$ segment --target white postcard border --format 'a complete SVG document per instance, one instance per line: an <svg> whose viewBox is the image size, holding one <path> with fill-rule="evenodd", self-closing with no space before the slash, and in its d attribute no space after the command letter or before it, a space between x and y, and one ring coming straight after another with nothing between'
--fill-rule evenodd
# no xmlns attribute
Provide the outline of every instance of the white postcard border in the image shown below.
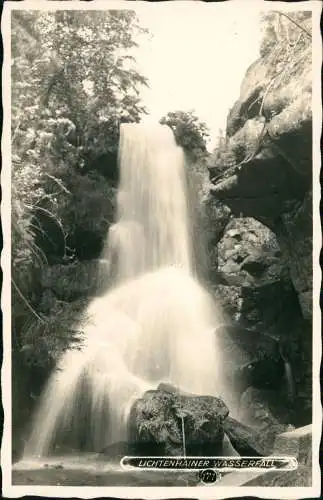
<svg viewBox="0 0 323 500"><path fill-rule="evenodd" d="M4 50L2 77L3 114L4 118L1 144L3 162L1 175L2 195L2 223L4 244L1 259L3 278L1 301L3 320L3 362L1 371L2 381L2 402L4 413L4 426L1 450L1 461L3 480L3 496L11 498L15 498L27 495L37 495L42 497L83 498L105 497L154 499L173 498L205 498L220 499L251 496L267 499L311 498L320 496L321 472L319 464L319 451L322 429L322 408L320 396L320 366L322 355L320 294L321 284L321 271L319 260L322 243L321 226L319 205L320 201L320 172L321 162L320 141L322 126L322 101L320 80L322 56L322 44L320 32L320 15L322 8L321 0L313 0L295 3L283 2L268 2L264 0L233 0L221 3L210 3L180 0L159 4L139 1L134 2L107 0L95 0L91 2L69 1L24 0L22 3L8 1L4 3L1 25ZM286 11L313 10L313 33L312 37L313 63L313 95L312 99L313 111L313 423L313 463L312 467L313 483L311 487L221 487L221 483L215 486L199 487L118 487L60 486L12 485L11 460L11 313L11 226L11 146L10 142L11 94L10 70L11 66L10 41L10 11L17 10L105 10L116 8L135 10L148 9L160 9L172 11L172 9L194 9L198 6L205 9L240 9L246 12L246 7L267 10Z"/></svg>

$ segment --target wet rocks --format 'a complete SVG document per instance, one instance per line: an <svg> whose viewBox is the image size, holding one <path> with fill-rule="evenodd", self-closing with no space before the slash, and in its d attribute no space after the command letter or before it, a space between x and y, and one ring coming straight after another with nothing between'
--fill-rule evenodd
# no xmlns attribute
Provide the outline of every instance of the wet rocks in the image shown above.
<svg viewBox="0 0 323 500"><path fill-rule="evenodd" d="M218 245L218 270L224 280L230 285L241 286L249 286L278 281L285 278L287 275L283 260L281 251L275 235L267 226L252 218L235 218L229 222L225 228L223 236Z"/></svg>
<svg viewBox="0 0 323 500"><path fill-rule="evenodd" d="M313 240L312 233L313 229L312 210L312 197L311 192L308 192L303 201L294 204L289 211L283 214L279 222L276 223L276 232L279 243L282 250L287 257L288 265L290 276L298 296L302 311L303 317L308 320L311 320L312 314L312 250Z"/></svg>
<svg viewBox="0 0 323 500"><path fill-rule="evenodd" d="M217 245L223 235L224 230L232 216L231 215L231 211L227 205L215 200L208 189L208 193L202 197L199 202L202 214L200 223L204 233L201 235L206 253L206 264L209 276L214 279L218 271L218 250Z"/></svg>
<svg viewBox="0 0 323 500"><path fill-rule="evenodd" d="M250 427L246 425L242 424L235 419L228 417L224 423L224 429L226 434L234 447L238 452L242 456L262 456L266 455L268 450L261 445L261 440L259 435Z"/></svg>
<svg viewBox="0 0 323 500"><path fill-rule="evenodd" d="M146 391L141 399L136 400L131 409L129 420L130 441L137 443L138 451L148 455L166 455L179 456L183 455L183 436L182 425L184 424L185 434L186 454L193 456L214 455L221 454L224 434L223 423L229 413L229 409L221 399L210 396L201 396L180 392L172 386L164 384L160 384L157 390Z"/></svg>
<svg viewBox="0 0 323 500"><path fill-rule="evenodd" d="M217 274L212 286L213 293L216 299L221 305L231 325L245 329L245 328L271 335L276 338L290 338L291 317L297 318L301 315L296 292L291 281L286 260L274 232L262 223L252 218L232 218L224 229L222 237L217 246ZM279 295L279 301L276 300Z"/></svg>
<svg viewBox="0 0 323 500"><path fill-rule="evenodd" d="M259 446L266 450L266 454L272 454L274 442L276 436L295 427L289 423L289 412L285 410L288 409L288 402L281 397L282 395L279 390L265 389L257 389L253 387L249 387L242 396L240 401L239 418L253 428L258 434L258 438L257 442Z"/></svg>

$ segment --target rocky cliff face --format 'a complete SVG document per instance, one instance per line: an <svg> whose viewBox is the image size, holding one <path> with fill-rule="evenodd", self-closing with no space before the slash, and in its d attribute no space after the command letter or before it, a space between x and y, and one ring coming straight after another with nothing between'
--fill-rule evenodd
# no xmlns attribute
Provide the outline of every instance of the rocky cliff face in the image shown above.
<svg viewBox="0 0 323 500"><path fill-rule="evenodd" d="M227 142L225 146L227 154L227 165L221 164L222 175L214 181L219 165L215 164L210 169L211 191L214 196L228 205L234 214L241 214L258 219L272 229L286 258L290 271L290 275L301 305L304 317L311 319L312 261L312 203L311 199L312 181L312 127L311 104L311 52L305 49L289 71L281 73L281 68L272 67L268 58L261 58L249 69L242 84L240 97L233 107L228 117L227 126Z"/></svg>
<svg viewBox="0 0 323 500"><path fill-rule="evenodd" d="M218 243L210 256L211 268L210 278L213 282L214 293L225 309L230 323L263 333L277 339L281 345L287 346L288 356L296 382L297 394L293 407L310 407L311 386L312 253L312 127L311 104L311 49L306 45L289 60L274 60L272 54L262 57L249 68L242 83L240 95L230 112L227 121L226 137L209 168L210 180L210 192L204 203L207 214L219 212L228 214L224 224L222 216L208 242ZM253 346L256 356L257 344L253 336ZM212 229L212 217L208 216L209 224ZM239 327L235 337L242 336Z"/></svg>

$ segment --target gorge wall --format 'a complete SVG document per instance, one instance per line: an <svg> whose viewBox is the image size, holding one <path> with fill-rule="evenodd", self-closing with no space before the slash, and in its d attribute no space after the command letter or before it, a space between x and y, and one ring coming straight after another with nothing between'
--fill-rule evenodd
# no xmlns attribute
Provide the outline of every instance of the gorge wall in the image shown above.
<svg viewBox="0 0 323 500"><path fill-rule="evenodd" d="M262 57L250 66L242 83L240 95L228 114L226 135L209 165L209 189L203 201L205 211L207 244L209 251L209 279L215 295L224 307L231 327L233 343L249 342L251 354L248 361L258 357L262 351L268 351L268 347L259 347L263 336L278 340L281 352L291 363L296 390L289 419L297 421L296 416L300 408L305 421L311 419L312 296L312 175L311 51L307 45L288 61L274 57L272 52ZM247 391L252 391L255 401L259 395L254 387ZM259 399L270 401L269 392ZM279 413L277 405L274 411Z"/></svg>

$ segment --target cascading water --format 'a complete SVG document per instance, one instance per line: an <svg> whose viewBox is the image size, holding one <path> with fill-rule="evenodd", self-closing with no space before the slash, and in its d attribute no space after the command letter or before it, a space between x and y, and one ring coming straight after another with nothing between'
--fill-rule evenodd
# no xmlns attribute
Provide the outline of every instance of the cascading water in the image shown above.
<svg viewBox="0 0 323 500"><path fill-rule="evenodd" d="M98 451L111 443L127 439L127 417L133 400L149 388L154 388L162 381L168 381L186 391L199 394L219 395L222 391L220 354L217 349L214 328L221 322L220 315L210 297L192 275L192 248L183 152L176 144L171 129L163 125L151 126L129 124L121 126L120 152L120 181L117 221L109 231L104 257L110 262L115 284L105 295L94 299L88 308L85 322L80 325L86 339L81 350L71 350L65 353L50 380L33 423L33 429L25 450L25 456L47 456L58 442L69 442L74 448Z"/></svg>
<svg viewBox="0 0 323 500"><path fill-rule="evenodd" d="M108 255L116 255L116 283L128 280L144 272L157 269L163 266L176 266L189 270L191 266L191 250L189 242L188 210L186 197L184 159L182 149L176 146L171 129L165 126L150 126L149 129L142 125L128 125L121 126L120 153L120 186L118 198L118 221L110 230L108 241Z"/></svg>

